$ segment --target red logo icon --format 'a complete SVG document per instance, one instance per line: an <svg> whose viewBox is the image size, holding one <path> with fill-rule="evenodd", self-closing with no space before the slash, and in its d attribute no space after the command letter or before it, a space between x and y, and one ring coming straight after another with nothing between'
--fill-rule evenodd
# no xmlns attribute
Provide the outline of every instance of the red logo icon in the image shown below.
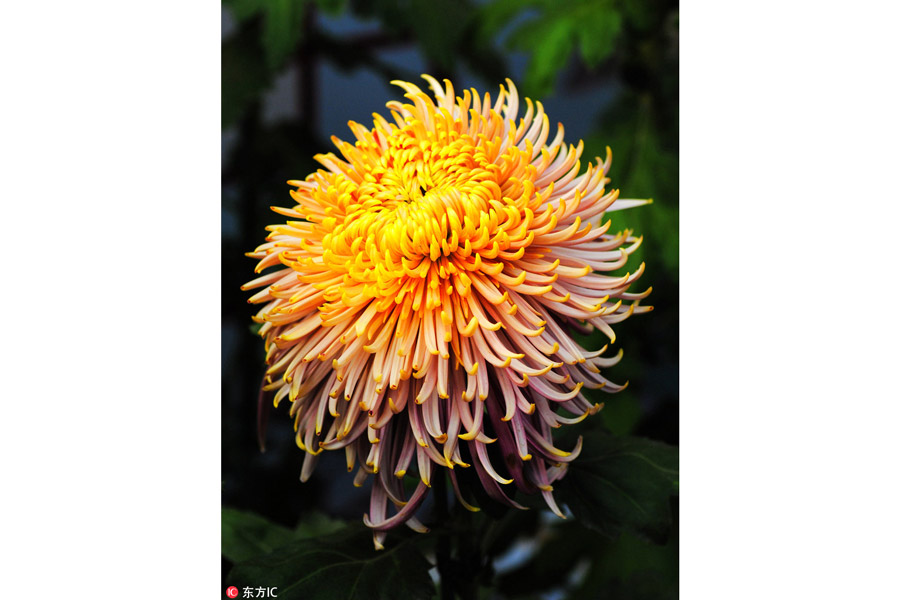
<svg viewBox="0 0 900 600"><path fill-rule="evenodd" d="M233 586L229 586L226 590L226 596L229 598L235 598L238 596L239 592L237 587Z"/></svg>

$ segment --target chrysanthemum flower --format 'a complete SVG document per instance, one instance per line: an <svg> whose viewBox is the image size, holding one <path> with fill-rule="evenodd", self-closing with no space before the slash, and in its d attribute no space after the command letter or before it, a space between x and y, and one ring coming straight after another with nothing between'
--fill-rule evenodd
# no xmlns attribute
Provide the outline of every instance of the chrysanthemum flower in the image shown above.
<svg viewBox="0 0 900 600"><path fill-rule="evenodd" d="M598 329L614 342L612 324L651 308L637 305L649 292L629 293L645 266L619 277L601 274L622 268L641 241L628 231L612 234L604 213L643 204L645 200L619 199L617 190L606 191L611 153L579 174L583 144L565 145L562 124L549 144L550 126L541 104L526 99L526 113L519 119L519 94L509 79L494 102L473 90L456 97L451 83L424 76L434 93L434 100L411 83L399 82L411 104L388 102L393 122L375 113L372 129L350 121L355 144L332 138L343 158L331 153L315 156L324 167L301 181L291 181L294 208L271 208L290 220L268 228L268 240L249 256L260 260L255 272L277 268L245 285L244 289L263 288L249 300L263 306L255 318L265 341L267 369L264 390L274 393L274 406L287 397L299 447L306 452L300 479L308 479L322 451L344 449L349 471L357 465L356 485L374 474L369 514L365 518L380 548L386 530L403 523L423 531L415 516L434 478L448 472L460 503L475 509L462 495L454 468L473 468L489 496L517 507L504 488L513 483L523 492L541 492L551 510L562 515L552 496L552 485L579 454L581 443L568 452L553 445L552 429L578 422L602 407L585 398L582 388L623 389L601 373L622 357L580 347L570 332ZM413 472L419 484L407 499L402 480Z"/></svg>

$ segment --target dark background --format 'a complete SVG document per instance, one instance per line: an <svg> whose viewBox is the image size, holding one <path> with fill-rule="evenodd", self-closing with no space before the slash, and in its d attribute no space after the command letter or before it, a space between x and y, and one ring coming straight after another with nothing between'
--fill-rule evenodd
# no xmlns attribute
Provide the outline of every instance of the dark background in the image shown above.
<svg viewBox="0 0 900 600"><path fill-rule="evenodd" d="M256 446L256 398L264 367L263 347L249 318L256 311L238 287L253 277L254 261L243 256L265 240L264 226L282 219L267 208L272 205L290 206L287 179L301 179L318 167L311 156L334 149L328 137L353 138L345 123L351 119L370 126L372 112L385 113L384 103L403 94L388 81L401 78L426 88L420 73L451 79L457 92L468 86L495 96L500 83L510 76L522 95L542 101L552 124L563 122L569 143L586 142L582 165L613 147L612 184L626 197L653 197L653 205L611 214L614 229L633 228L645 241L628 267L646 261L646 270L636 289L654 288L646 302L656 309L615 326L625 358L607 374L614 382L630 381L630 388L617 395L602 394L606 409L578 427L604 427L616 434L632 434L678 444L678 4L663 0L612 1L582 0L560 4L549 0L357 2L296 0L226 0L223 9L222 68L222 274L223 506L252 511L290 528L314 518L359 520L367 505L368 490L354 488L340 453L322 460L308 483L298 482L303 453L296 448L284 405L270 417L265 454ZM612 541L571 522L530 516L509 534L508 549L495 564L494 586L485 598L660 598L677 596L677 532L666 545L651 545L627 533Z"/></svg>

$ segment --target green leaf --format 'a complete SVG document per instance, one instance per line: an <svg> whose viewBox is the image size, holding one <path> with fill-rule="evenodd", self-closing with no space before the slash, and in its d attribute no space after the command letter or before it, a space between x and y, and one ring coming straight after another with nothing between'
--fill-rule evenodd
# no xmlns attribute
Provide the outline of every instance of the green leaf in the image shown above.
<svg viewBox="0 0 900 600"><path fill-rule="evenodd" d="M293 532L289 529L273 523L258 515L234 509L222 508L222 553L229 561L238 562L269 553L277 547L290 542L294 537Z"/></svg>
<svg viewBox="0 0 900 600"><path fill-rule="evenodd" d="M420 43L423 51L428 59L443 69L449 69L453 67L457 55L461 37L467 26L468 14L463 5L456 0L412 0L410 10L415 20L414 32Z"/></svg>
<svg viewBox="0 0 900 600"><path fill-rule="evenodd" d="M594 431L585 434L582 454L571 463L567 474L558 485L557 500L567 504L576 518L587 526L611 537L616 537L623 531L632 531L658 543L666 542L672 523L670 496L678 494L678 448L643 438L613 436Z"/></svg>
<svg viewBox="0 0 900 600"><path fill-rule="evenodd" d="M622 22L621 15L608 4L604 2L605 6L589 6L590 10L582 11L577 22L577 30L581 55L588 67L595 67L613 51L617 37L620 31Z"/></svg>
<svg viewBox="0 0 900 600"><path fill-rule="evenodd" d="M263 0L223 0L223 5L230 9L233 16L238 22L242 22L250 18L260 12L263 8L264 4Z"/></svg>
<svg viewBox="0 0 900 600"><path fill-rule="evenodd" d="M384 551L373 550L372 531L360 525L353 525L331 535L294 541L263 556L238 563L227 576L227 585L277 587L278 599L355 600L397 599L430 600L436 592L434 584L428 573L432 566L411 542L413 538L400 539L397 535L390 537Z"/></svg>
<svg viewBox="0 0 900 600"><path fill-rule="evenodd" d="M602 583L603 596L597 595L598 585L593 582L593 571L590 571L588 577L582 586L571 592L567 599L572 600L594 600L599 597L605 600L678 600L678 584L668 580L658 572L653 571L639 572L625 579L616 579Z"/></svg>
<svg viewBox="0 0 900 600"><path fill-rule="evenodd" d="M478 37L483 41L496 40L506 27L521 13L528 8L541 4L541 0L496 0L480 7L477 18Z"/></svg>
<svg viewBox="0 0 900 600"><path fill-rule="evenodd" d="M678 175L677 132L661 128L668 121L663 119L649 95L625 94L602 118L603 127L599 133L585 139L585 156L603 155L608 144L613 150L612 183L609 187L620 189L622 198L653 198L653 205L608 214L614 230L633 229L635 235L644 235L644 243L630 259L636 264L646 260L650 280L650 269L664 267L675 282L678 278Z"/></svg>
<svg viewBox="0 0 900 600"><path fill-rule="evenodd" d="M480 10L477 21L479 39L485 41L503 37L510 23L520 22L519 17L528 14L530 18L523 24L515 26L515 30L506 37L505 44L511 49L527 52L530 56L523 83L524 90L528 95L543 96L552 92L559 73L564 70L576 49L587 66L595 67L612 52L622 27L622 17L612 0L573 0L567 3L565 11L561 11L553 0L501 0L486 5Z"/></svg>
<svg viewBox="0 0 900 600"><path fill-rule="evenodd" d="M521 50L532 50L532 55L525 74L523 85L527 94L537 97L545 96L553 90L558 75L566 66L574 48L574 22L567 16L557 18L540 18L529 21L511 35L509 41L511 47Z"/></svg>
<svg viewBox="0 0 900 600"><path fill-rule="evenodd" d="M296 528L296 537L305 538L327 535L336 532L343 528L345 524L339 520L333 519L320 512L312 512L305 515Z"/></svg>
<svg viewBox="0 0 900 600"><path fill-rule="evenodd" d="M643 32L650 30L654 25L666 16L666 11L660 9L659 3L654 0L630 0L620 3L623 16L628 21L630 28Z"/></svg>
<svg viewBox="0 0 900 600"><path fill-rule="evenodd" d="M631 600L647 599L660 600L677 597L678 583L678 546L677 535L673 535L666 545L654 545L624 532L617 540L593 544L591 566L586 577L570 595L571 600L592 600L600 595L596 591L603 589L602 598L619 598Z"/></svg>
<svg viewBox="0 0 900 600"><path fill-rule="evenodd" d="M599 390L589 390L593 392L589 396L593 402L605 402L604 407L600 414L603 423L612 434L619 435L626 435L632 432L644 415L636 394L630 390L626 390L612 398L600 396ZM596 341L591 347L597 347Z"/></svg>
<svg viewBox="0 0 900 600"><path fill-rule="evenodd" d="M511 571L498 574L495 580L496 589L503 597L516 598L553 588L566 590L565 597L574 600L614 599L655 598L646 591L656 592L656 600L672 597L672 591L677 592L678 568L678 543L676 530L665 545L655 545L626 532L614 540L601 535L572 519L565 521L553 521L534 538L541 544L529 559ZM585 567L588 571L578 576L577 571ZM628 595L632 590L640 596Z"/></svg>
<svg viewBox="0 0 900 600"><path fill-rule="evenodd" d="M268 0L265 4L266 16L262 39L266 54L267 65L273 70L280 68L302 37L304 12L306 0Z"/></svg>
<svg viewBox="0 0 900 600"><path fill-rule="evenodd" d="M346 0L316 0L316 4L323 13L333 16L338 16L345 10Z"/></svg>
<svg viewBox="0 0 900 600"><path fill-rule="evenodd" d="M223 129L236 123L262 94L270 82L263 60L261 47L253 29L246 28L222 44L222 125Z"/></svg>
<svg viewBox="0 0 900 600"><path fill-rule="evenodd" d="M224 5L229 8L237 21L241 23L258 16L263 17L263 26L260 40L265 53L266 67L272 71L276 71L284 65L286 59L295 49L302 37L304 16L307 0L224 0ZM340 0L328 2L320 0L319 4L324 6L328 12L340 8ZM223 73L228 73L223 64Z"/></svg>

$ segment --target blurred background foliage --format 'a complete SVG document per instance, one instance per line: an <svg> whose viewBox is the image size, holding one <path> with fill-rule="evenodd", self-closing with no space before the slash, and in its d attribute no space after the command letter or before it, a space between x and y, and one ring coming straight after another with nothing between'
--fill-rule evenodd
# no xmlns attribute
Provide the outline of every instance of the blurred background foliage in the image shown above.
<svg viewBox="0 0 900 600"><path fill-rule="evenodd" d="M576 598L677 598L677 496L671 485L678 462L670 447L678 445L678 6L675 0L224 0L222 19L222 332L223 448L223 577L264 577L267 555L284 546L305 553L305 540L316 539L320 545L355 543L367 535L341 526L358 522L367 508L368 488L354 489L340 455L323 459L309 483L299 484L302 454L294 445L291 425L284 409L271 414L265 454L256 447L256 399L264 368L264 354L249 317L255 312L238 286L252 278L254 262L243 255L264 241L265 226L280 219L268 207L291 204L286 180L301 179L318 167L312 155L332 150L331 135L349 139L348 119L371 125L371 112L384 112L384 103L403 94L388 82L396 78L419 83L421 72L451 79L457 91L469 86L495 96L499 85L509 76L523 94L543 102L552 123L563 122L568 143L585 140L583 163L613 148L612 184L626 197L655 199L651 206L610 214L614 230L631 229L645 240L628 267L647 262L640 289L652 285L652 313L624 321L615 328L625 357L608 375L615 381L630 380L630 387L618 395L596 393L605 410L578 426L602 453L611 439L623 442L607 453L613 462L585 463L582 471L569 473L560 491L576 518L563 521L538 510L453 515L457 544L451 563L470 587L452 590L461 597L541 599ZM354 573L383 572L389 562L372 556L367 540ZM393 556L422 565L405 532L389 536L401 545ZM408 597L430 597L436 593L432 581L410 575ZM362 597L389 591L363 577ZM436 551L427 540L415 542L429 559ZM606 484L625 491L620 499Z"/></svg>

